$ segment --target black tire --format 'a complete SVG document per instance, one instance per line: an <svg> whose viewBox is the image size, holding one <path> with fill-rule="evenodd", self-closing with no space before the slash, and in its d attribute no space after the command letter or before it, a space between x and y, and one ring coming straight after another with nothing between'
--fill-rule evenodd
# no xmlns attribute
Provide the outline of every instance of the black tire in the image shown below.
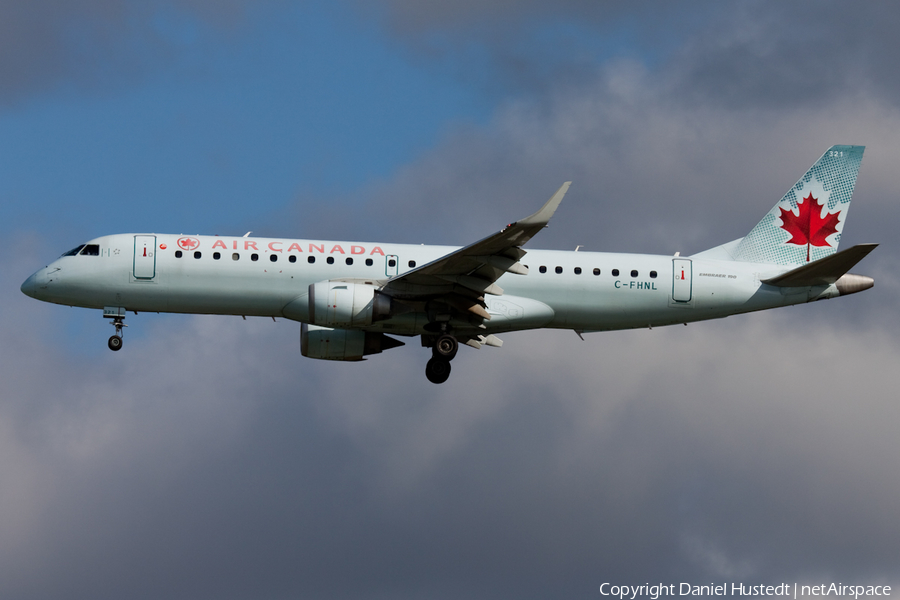
<svg viewBox="0 0 900 600"><path fill-rule="evenodd" d="M117 351L121 349L123 344L123 340L120 336L112 335L108 341L108 345L109 349L113 351Z"/></svg>
<svg viewBox="0 0 900 600"><path fill-rule="evenodd" d="M454 336L447 334L443 334L437 338L433 347L432 346L433 357L440 360L449 361L455 357L459 348L458 342Z"/></svg>
<svg viewBox="0 0 900 600"><path fill-rule="evenodd" d="M440 384L446 381L449 377L451 370L451 366L448 361L434 358L428 360L426 367L426 376L431 383Z"/></svg>

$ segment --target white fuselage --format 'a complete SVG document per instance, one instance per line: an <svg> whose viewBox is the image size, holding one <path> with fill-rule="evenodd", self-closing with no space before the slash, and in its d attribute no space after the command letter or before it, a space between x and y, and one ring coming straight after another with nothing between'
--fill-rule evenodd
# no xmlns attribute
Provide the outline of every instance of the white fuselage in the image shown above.
<svg viewBox="0 0 900 600"><path fill-rule="evenodd" d="M21 288L29 296L54 303L91 308L121 307L129 311L140 311L282 317L307 322L309 285L326 280L355 280L382 286L392 277L445 256L456 247L378 243L150 234L120 234L91 240L99 248L95 255L63 256L30 277ZM521 262L529 268L526 275L507 273L497 281L504 295L485 297L491 319L483 323L488 333L544 327L592 331L623 329L684 323L838 296L835 285L798 288L772 287L759 281L787 271L788 267L695 257L540 250L529 250ZM401 335L423 334L428 315L418 310L371 324L363 329Z"/></svg>

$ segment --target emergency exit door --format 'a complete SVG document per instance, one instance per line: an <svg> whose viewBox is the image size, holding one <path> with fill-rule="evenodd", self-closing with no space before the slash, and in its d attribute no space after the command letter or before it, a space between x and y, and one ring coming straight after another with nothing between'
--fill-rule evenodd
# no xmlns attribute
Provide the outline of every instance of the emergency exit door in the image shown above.
<svg viewBox="0 0 900 600"><path fill-rule="evenodd" d="M385 274L390 277L394 276L398 274L399 266L399 257L396 255L387 255L385 258Z"/></svg>
<svg viewBox="0 0 900 600"><path fill-rule="evenodd" d="M690 302L692 297L692 262L688 259L673 259L673 278L672 299L676 302Z"/></svg>
<svg viewBox="0 0 900 600"><path fill-rule="evenodd" d="M148 235L136 235L134 246L133 274L136 279L149 280L155 278L155 264L156 236Z"/></svg>

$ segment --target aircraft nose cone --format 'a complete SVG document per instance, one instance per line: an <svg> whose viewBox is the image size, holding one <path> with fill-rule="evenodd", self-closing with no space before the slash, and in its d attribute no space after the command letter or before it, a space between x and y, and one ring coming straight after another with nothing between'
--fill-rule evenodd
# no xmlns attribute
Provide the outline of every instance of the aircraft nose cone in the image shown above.
<svg viewBox="0 0 900 600"><path fill-rule="evenodd" d="M26 295L35 299L36 295L36 278L37 272L25 280L20 289Z"/></svg>

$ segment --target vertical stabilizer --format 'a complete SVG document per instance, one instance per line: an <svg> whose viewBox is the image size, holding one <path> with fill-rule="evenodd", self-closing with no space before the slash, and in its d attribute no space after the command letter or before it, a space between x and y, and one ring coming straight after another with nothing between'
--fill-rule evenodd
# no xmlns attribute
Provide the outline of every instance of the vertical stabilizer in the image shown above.
<svg viewBox="0 0 900 600"><path fill-rule="evenodd" d="M740 261L789 265L800 265L832 255L837 251L865 146L835 145L830 148L785 195L736 247L733 256Z"/></svg>

